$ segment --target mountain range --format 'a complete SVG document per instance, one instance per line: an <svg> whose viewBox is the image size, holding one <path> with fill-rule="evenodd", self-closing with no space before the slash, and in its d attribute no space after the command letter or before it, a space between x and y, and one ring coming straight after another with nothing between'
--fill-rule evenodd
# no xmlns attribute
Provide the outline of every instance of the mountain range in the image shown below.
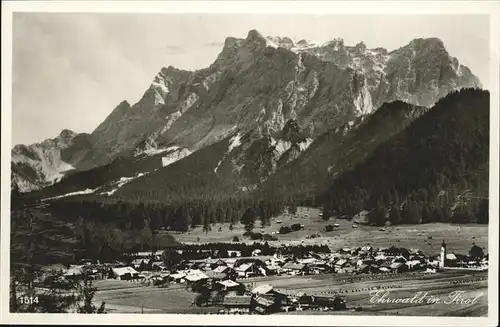
<svg viewBox="0 0 500 327"><path fill-rule="evenodd" d="M12 150L12 185L24 192L30 191L46 199L78 194L126 199L141 198L180 200L184 197L194 198L223 193L230 194L252 192L258 189L267 192L284 192L311 199L326 191L334 179L370 157L377 148L398 134L451 92L465 88L480 88L481 84L477 77L450 55L441 41L436 38L416 39L392 52L382 48L368 49L363 42L347 47L340 38L320 44L302 40L295 42L286 37L265 37L253 29L244 39L226 38L222 51L210 67L194 71L181 70L170 66L162 68L139 101L131 106L126 100L117 105L106 119L90 134L78 134L65 129L56 138L30 145L16 145Z"/></svg>

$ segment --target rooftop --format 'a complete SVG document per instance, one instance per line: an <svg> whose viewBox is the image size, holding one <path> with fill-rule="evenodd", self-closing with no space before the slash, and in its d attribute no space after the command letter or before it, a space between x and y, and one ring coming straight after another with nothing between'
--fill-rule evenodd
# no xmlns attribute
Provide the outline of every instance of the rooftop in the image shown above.
<svg viewBox="0 0 500 327"><path fill-rule="evenodd" d="M268 284L264 284L256 287L252 290L252 294L265 294L270 292L274 288L270 285Z"/></svg>

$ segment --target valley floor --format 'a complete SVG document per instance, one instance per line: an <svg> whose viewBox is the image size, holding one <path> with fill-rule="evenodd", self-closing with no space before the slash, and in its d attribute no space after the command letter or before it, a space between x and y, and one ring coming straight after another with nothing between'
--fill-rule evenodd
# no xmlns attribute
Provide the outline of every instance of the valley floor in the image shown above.
<svg viewBox="0 0 500 327"><path fill-rule="evenodd" d="M252 286L268 284L285 293L301 291L313 295L331 295L335 293L345 297L348 308L362 307L362 311L295 311L281 314L389 315L438 316L486 316L488 309L487 295L488 289L487 272L461 270L447 270L439 273L431 274L417 272L383 276L378 275L332 274L301 276L273 276L250 278L237 281ZM467 254L473 242L487 250L488 232L488 225L456 225L437 223L418 225L387 226L384 231L376 227L360 225L356 228L352 228L353 222L336 218L326 222L321 219L317 209L300 208L297 217L285 214L273 219L270 226L254 229L255 232L270 233L279 230L280 226L298 223L305 225L303 230L283 235L275 235L280 240L268 242L275 245L286 244L326 244L333 249L362 246L368 244L377 247L394 246L419 249L428 255L439 254L441 241L445 240L449 252ZM148 286L135 282L115 280L97 280L94 285L99 289L94 299L98 305L105 300L108 313L148 313L215 314L221 307L196 307L191 305L196 294L185 289L184 284L173 284L166 288ZM237 225L230 231L227 224L219 226L215 225L209 233L203 232L201 226L187 233L163 232L174 236L179 242L188 243L231 242L234 236L238 236L240 241L250 243L255 242L243 237L244 230L242 225ZM416 292L428 292L428 296L439 298L441 302L431 304L426 302L418 304L371 303L373 288L390 291L389 298L405 298L414 296ZM445 304L451 292L463 290L468 298L478 296L476 303L469 305L453 303ZM323 227L328 224L338 224L334 231L325 232ZM319 234L315 239L305 239L310 234Z"/></svg>

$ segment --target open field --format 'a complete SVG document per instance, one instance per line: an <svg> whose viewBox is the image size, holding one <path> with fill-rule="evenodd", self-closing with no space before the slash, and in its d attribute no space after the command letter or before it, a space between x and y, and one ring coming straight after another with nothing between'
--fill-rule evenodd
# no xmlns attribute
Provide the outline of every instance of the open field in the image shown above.
<svg viewBox="0 0 500 327"><path fill-rule="evenodd" d="M93 284L99 289L95 296L95 303L100 304L102 300L106 302L106 308L109 313L191 313L217 312L217 308L202 308L192 307L191 303L195 297L195 293L187 291L183 284L172 285L168 288L160 288L151 286L147 286L134 282L115 280L98 280Z"/></svg>
<svg viewBox="0 0 500 327"><path fill-rule="evenodd" d="M326 244L334 249L353 246L362 246L368 243L375 247L384 247L394 245L409 248L418 248L428 255L439 253L441 241L445 239L449 251L466 254L471 247L473 241L479 246L484 247L487 252L488 238L488 225L471 224L467 225L460 225L437 223L418 225L409 225L387 226L385 231L380 231L378 227L359 225L357 229L352 227L353 222L342 219L330 219L327 223L320 218L318 209L300 207L296 218L291 215L285 214L278 216L271 221L271 226L260 228L258 221L254 231L268 233L279 230L280 226L298 223L305 225L303 230L283 235L275 235L280 241L269 241L270 245L293 244ZM179 242L188 243L231 242L234 236L238 236L240 241L250 243L255 242L242 236L244 232L243 225L237 224L231 232L228 224L221 224L222 231L218 232L219 225L213 226L211 232L205 233L200 226L187 233L171 233ZM326 224L340 224L332 232L323 232ZM318 233L320 237L308 240L304 237Z"/></svg>
<svg viewBox="0 0 500 327"><path fill-rule="evenodd" d="M301 291L313 295L331 295L340 291L340 295L345 297L349 308L361 306L363 311L351 311L327 312L315 311L291 312L287 314L320 314L409 315L487 316L487 272L465 272L450 271L436 274L401 274L393 276L369 275L338 275L334 274L306 276L274 276L251 278L241 282L253 284L268 284L285 293L293 293ZM96 304L105 301L107 309L111 313L216 313L219 308L215 307L199 308L191 306L191 302L194 298L195 294L186 290L182 285L172 285L168 288L158 288L125 281L103 280L95 283L99 290L96 295ZM389 291L389 298L400 298L413 297L416 292L428 292L424 302L418 304L390 303L370 303L371 293L375 288L380 290ZM452 303L448 304L450 292L464 290L467 297L474 297L480 295L476 303L471 305ZM440 299L440 303L434 303L430 304L425 301L432 296Z"/></svg>

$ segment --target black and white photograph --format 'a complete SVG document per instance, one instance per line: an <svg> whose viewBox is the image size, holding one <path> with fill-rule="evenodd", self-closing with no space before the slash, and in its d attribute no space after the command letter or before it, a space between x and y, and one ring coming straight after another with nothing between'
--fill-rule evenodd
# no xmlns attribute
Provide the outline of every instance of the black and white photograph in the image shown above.
<svg viewBox="0 0 500 327"><path fill-rule="evenodd" d="M142 317L180 323L209 324L213 322L239 324L373 324L411 321L463 325L466 317L475 326L498 324L498 47L497 16L498 2L463 2L465 10L451 4L449 12L413 11L403 4L380 2L372 14L367 11L376 1L340 10L332 0L311 5L298 1L271 3L267 11L265 1L248 3L244 8L265 8L253 11L237 10L238 2L216 2L151 4L143 11L137 1L131 9L108 2L88 4L79 10L77 1L54 10L56 4L26 3L16 12L15 2L1 5L11 11L7 23L2 13L2 39L8 28L8 41L2 41L2 99L2 143L2 322L59 318L74 321L143 322ZM436 8L448 8L444 2L436 1Z"/></svg>

